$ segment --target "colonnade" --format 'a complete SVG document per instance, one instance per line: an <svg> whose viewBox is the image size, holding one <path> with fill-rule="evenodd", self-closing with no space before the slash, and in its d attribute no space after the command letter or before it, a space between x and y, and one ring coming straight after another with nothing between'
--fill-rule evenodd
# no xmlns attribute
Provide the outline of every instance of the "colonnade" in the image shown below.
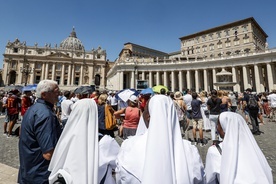
<svg viewBox="0 0 276 184"><path fill-rule="evenodd" d="M72 64L57 62L33 62L29 61L29 67L32 68L32 72L28 74L27 84L33 84L37 83L41 80L48 79L54 80L58 82L60 86L78 86L82 85L89 84L89 85L94 84L95 75L99 75L101 79L100 82L100 87L104 88L105 84L104 76L105 74L105 68L103 65L99 65L100 70L96 73L95 70L94 64L84 65L81 63L76 63ZM6 78L4 79L6 84L10 84L10 77L16 77L15 84L22 84L26 82L26 75L20 72L20 68L22 68L25 66L23 61L19 61L14 71L16 72L9 72ZM4 65L8 68L3 68L7 72L9 68L14 68L8 65Z"/></svg>
<svg viewBox="0 0 276 184"><path fill-rule="evenodd" d="M272 89L276 89L275 63L269 62L271 63L265 63L250 65L245 65L226 67L225 68L226 71L232 73L231 81L223 81L223 76L218 76L217 74L222 71L222 67L212 68L199 69L179 70L165 70L164 68L161 70L155 70L151 71L145 70L140 70L134 69L130 71L127 70L123 71L119 71L119 89L130 88L136 88L136 80L148 80L149 87L161 84L167 86L171 91L175 91L188 89L192 89L198 92L202 90L209 91L213 89L224 89L224 87L219 85L220 82L231 82L235 84L231 87L226 89L238 92L243 92L246 88L251 88L258 93L266 91L271 91Z"/></svg>

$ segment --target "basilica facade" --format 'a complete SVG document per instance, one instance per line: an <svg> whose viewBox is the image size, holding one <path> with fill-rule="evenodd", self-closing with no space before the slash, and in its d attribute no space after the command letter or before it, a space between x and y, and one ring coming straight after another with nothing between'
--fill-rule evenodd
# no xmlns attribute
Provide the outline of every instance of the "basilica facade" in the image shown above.
<svg viewBox="0 0 276 184"><path fill-rule="evenodd" d="M2 76L2 83L5 85L16 85L35 84L44 79L49 79L57 81L61 89L66 89L70 90L82 85L94 85L100 89L104 89L106 85L106 74L112 64L106 58L106 51L100 47L87 51L84 47L81 41L77 37L74 27L69 36L66 38L58 45L51 46L51 44L46 44L42 47L35 43L34 46L27 46L26 41L22 42L18 39L12 42L8 42L5 49Z"/></svg>
<svg viewBox="0 0 276 184"><path fill-rule="evenodd" d="M152 87L161 84L167 86L172 91L191 89L198 92L202 90L209 91L213 89L221 89L239 92L243 92L245 89L250 88L257 92L271 91L272 89L276 89L276 49L269 49L267 41L268 36L254 18L250 17L245 19L222 25L206 30L179 38L181 47L179 51L172 53L166 53L132 43L126 43L114 65L107 74L107 88L118 90L126 88L137 88L138 81L147 81L148 87Z"/></svg>

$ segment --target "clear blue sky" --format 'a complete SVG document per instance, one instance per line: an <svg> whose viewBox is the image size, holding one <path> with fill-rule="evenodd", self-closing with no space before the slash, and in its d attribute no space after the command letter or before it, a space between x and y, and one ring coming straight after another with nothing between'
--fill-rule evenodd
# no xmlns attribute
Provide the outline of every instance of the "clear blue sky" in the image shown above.
<svg viewBox="0 0 276 184"><path fill-rule="evenodd" d="M255 19L268 35L268 41L270 49L276 47L276 0L234 0L230 1L220 0L135 0L49 0L45 1L29 0L24 1L16 0L7 0L1 2L0 15L0 68L2 68L4 51L8 40L13 41L17 38L22 42L25 41L28 46L33 46L36 41L39 46L44 46L47 42L53 46L68 37L74 25L78 37L82 42L86 50L90 50L99 46L106 50L108 60L114 61L123 47L123 43L130 42L165 52L172 52L180 50L180 37L188 35L224 24L251 17Z"/></svg>

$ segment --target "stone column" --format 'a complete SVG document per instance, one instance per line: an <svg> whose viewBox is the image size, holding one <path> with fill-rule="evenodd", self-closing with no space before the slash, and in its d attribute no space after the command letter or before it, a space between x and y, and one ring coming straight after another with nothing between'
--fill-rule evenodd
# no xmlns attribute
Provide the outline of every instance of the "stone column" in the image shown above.
<svg viewBox="0 0 276 184"><path fill-rule="evenodd" d="M186 76L187 79L187 87L190 91L191 89L191 75L190 70L187 70L187 75L186 73L187 77Z"/></svg>
<svg viewBox="0 0 276 184"><path fill-rule="evenodd" d="M142 71L142 80L145 80L145 73L146 72Z"/></svg>
<svg viewBox="0 0 276 184"><path fill-rule="evenodd" d="M91 68L88 70L91 71L90 77L91 76L90 78L89 76L89 84L95 85L94 72L94 64L92 64Z"/></svg>
<svg viewBox="0 0 276 184"><path fill-rule="evenodd" d="M160 72L158 70L156 73L156 85L159 85L160 83Z"/></svg>
<svg viewBox="0 0 276 184"><path fill-rule="evenodd" d="M213 80L213 89L217 89L216 90L219 88L215 85L214 84L215 83L217 82L216 70L214 67L212 70Z"/></svg>
<svg viewBox="0 0 276 184"><path fill-rule="evenodd" d="M30 79L29 83L32 84L34 84L34 80L35 70L35 63L30 63L30 67L32 68L32 73L30 75Z"/></svg>
<svg viewBox="0 0 276 184"><path fill-rule="evenodd" d="M261 88L261 84L259 83L261 83L260 76L259 66L258 65L254 65L254 69L255 81L255 85L256 89L255 87L257 93L263 92Z"/></svg>
<svg viewBox="0 0 276 184"><path fill-rule="evenodd" d="M64 80L65 70L65 66L63 62L62 66L62 70L61 74L60 85L63 86L64 84Z"/></svg>
<svg viewBox="0 0 276 184"><path fill-rule="evenodd" d="M9 82L9 75L8 77L9 74L8 69L9 67L8 66L10 61L4 61L4 63L3 76L2 75L3 79L5 85L6 83L8 86Z"/></svg>
<svg viewBox="0 0 276 184"><path fill-rule="evenodd" d="M44 79L48 79L49 68L49 64L47 62L46 64L45 68L46 66L45 71L45 75Z"/></svg>
<svg viewBox="0 0 276 184"><path fill-rule="evenodd" d="M135 88L135 71L131 71L131 81L130 88Z"/></svg>
<svg viewBox="0 0 276 184"><path fill-rule="evenodd" d="M167 87L168 85L168 81L167 80L168 76L167 75L167 71L164 71L164 84L163 85Z"/></svg>
<svg viewBox="0 0 276 184"><path fill-rule="evenodd" d="M204 69L203 71L204 85L204 91L209 91L208 88L208 80L207 69Z"/></svg>
<svg viewBox="0 0 276 184"><path fill-rule="evenodd" d="M243 69L243 73L244 87L246 89L252 86L250 84L249 86L248 79L248 70L246 66L243 66L242 69Z"/></svg>
<svg viewBox="0 0 276 184"><path fill-rule="evenodd" d="M18 77L16 78L17 82L15 80L15 84L16 83L22 84L26 82L26 83L28 82L24 80L26 80L26 75L25 74L23 75L24 74L19 71L18 73ZM18 63L19 70L22 66L23 69L23 63L19 62ZM10 74L8 78L12 77L10 76Z"/></svg>
<svg viewBox="0 0 276 184"><path fill-rule="evenodd" d="M266 65L267 69L267 73L268 87L268 91L271 92L272 90L273 88L274 90L274 82L272 68L270 63L267 63Z"/></svg>
<svg viewBox="0 0 276 184"><path fill-rule="evenodd" d="M55 75L56 73L55 68L56 64L54 62L52 65L52 80L56 81L55 80Z"/></svg>
<svg viewBox="0 0 276 184"><path fill-rule="evenodd" d="M172 80L171 87L171 91L173 91L174 93L175 89L175 72L173 71L171 71L171 82Z"/></svg>
<svg viewBox="0 0 276 184"><path fill-rule="evenodd" d="M152 82L153 81L152 72L150 70L149 75L149 87L153 87Z"/></svg>
<svg viewBox="0 0 276 184"><path fill-rule="evenodd" d="M72 68L71 81L71 86L76 85L74 84L75 82L75 66L76 65L72 64Z"/></svg>
<svg viewBox="0 0 276 184"><path fill-rule="evenodd" d="M79 85L83 85L83 65L81 65L80 72L80 74Z"/></svg>
<svg viewBox="0 0 276 184"><path fill-rule="evenodd" d="M71 66L73 65L69 64L68 69L68 76L67 85L71 85Z"/></svg>
<svg viewBox="0 0 276 184"><path fill-rule="evenodd" d="M117 90L122 90L123 88L123 81L124 83L123 78L124 72L120 71L119 74L119 89Z"/></svg>
<svg viewBox="0 0 276 184"><path fill-rule="evenodd" d="M195 70L195 91L198 92L199 92L199 75L198 70Z"/></svg>
<svg viewBox="0 0 276 184"><path fill-rule="evenodd" d="M41 80L44 80L45 78L45 63L43 61L41 69Z"/></svg>
<svg viewBox="0 0 276 184"><path fill-rule="evenodd" d="M183 89L183 72L181 71L179 71L179 77L178 75L179 79L178 77L179 83L179 91L181 91L182 93Z"/></svg>
<svg viewBox="0 0 276 184"><path fill-rule="evenodd" d="M102 65L101 74L100 87L103 88L105 88L105 67L103 66Z"/></svg>
<svg viewBox="0 0 276 184"><path fill-rule="evenodd" d="M237 69L234 67L232 67L232 82L237 83L237 85L236 83L233 87L233 90L236 92L240 92L240 88L239 84L237 82L237 71L236 73Z"/></svg>

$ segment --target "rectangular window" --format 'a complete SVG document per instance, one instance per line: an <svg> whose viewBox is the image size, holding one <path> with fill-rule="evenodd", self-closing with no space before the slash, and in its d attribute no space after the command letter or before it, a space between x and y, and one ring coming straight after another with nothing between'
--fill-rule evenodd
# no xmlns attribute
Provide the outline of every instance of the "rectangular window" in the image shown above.
<svg viewBox="0 0 276 184"><path fill-rule="evenodd" d="M213 40L213 34L209 34L209 40Z"/></svg>
<svg viewBox="0 0 276 184"><path fill-rule="evenodd" d="M225 36L228 37L229 35L229 30L225 30Z"/></svg>
<svg viewBox="0 0 276 184"><path fill-rule="evenodd" d="M224 46L229 47L231 46L231 42L226 42L226 45Z"/></svg>
<svg viewBox="0 0 276 184"><path fill-rule="evenodd" d="M245 38L247 39L244 39L244 43L249 43L249 38Z"/></svg>
<svg viewBox="0 0 276 184"><path fill-rule="evenodd" d="M197 53L200 53L200 49L199 46L196 50Z"/></svg>
<svg viewBox="0 0 276 184"><path fill-rule="evenodd" d="M210 45L209 47L210 51L214 50L214 45Z"/></svg>
<svg viewBox="0 0 276 184"><path fill-rule="evenodd" d="M239 45L239 40L235 40L237 41L234 41L234 45L237 46L235 45Z"/></svg>
<svg viewBox="0 0 276 184"><path fill-rule="evenodd" d="M242 26L243 28L243 32L247 32L248 30L247 25Z"/></svg>
<svg viewBox="0 0 276 184"><path fill-rule="evenodd" d="M219 48L222 48L222 44L218 44L217 47L217 48L221 49Z"/></svg>
<svg viewBox="0 0 276 184"><path fill-rule="evenodd" d="M217 32L217 38L221 38L221 32Z"/></svg>

